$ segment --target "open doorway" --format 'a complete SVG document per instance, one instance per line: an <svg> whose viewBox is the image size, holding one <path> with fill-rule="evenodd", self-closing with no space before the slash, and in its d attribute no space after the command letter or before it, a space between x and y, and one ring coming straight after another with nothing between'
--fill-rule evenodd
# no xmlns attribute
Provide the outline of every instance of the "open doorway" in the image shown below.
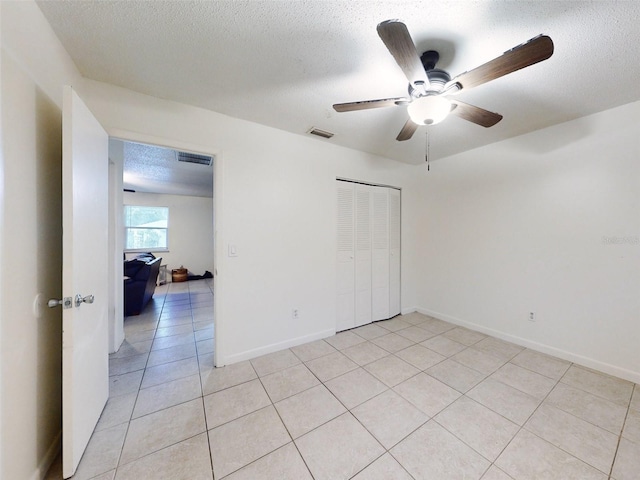
<svg viewBox="0 0 640 480"><path fill-rule="evenodd" d="M110 337L110 364L111 374L132 369L131 356L139 356L141 361L146 358L146 366L162 365L167 359L177 361L200 355L210 355L210 362L214 364L214 280L215 267L214 250L214 190L213 185L215 158L213 154L168 146L123 139L110 138L109 156L112 169L111 202L111 244L114 255L113 270L116 281L111 292L116 311ZM120 284L124 261L125 277Z"/></svg>

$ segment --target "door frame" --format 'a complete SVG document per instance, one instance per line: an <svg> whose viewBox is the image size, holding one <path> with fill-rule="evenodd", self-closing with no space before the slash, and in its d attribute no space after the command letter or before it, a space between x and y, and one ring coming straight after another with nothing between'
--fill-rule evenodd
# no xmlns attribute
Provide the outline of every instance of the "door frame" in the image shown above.
<svg viewBox="0 0 640 480"><path fill-rule="evenodd" d="M222 246L223 216L223 183L224 161L220 150L207 146L181 141L173 138L161 137L115 128L107 128L108 138L130 142L142 143L177 150L184 150L205 155L213 156L213 227L214 280L213 284L214 306L214 366L220 367L225 365L224 344L224 327L223 320L220 315L222 302L220 295L223 290L220 283L220 272L224 270L224 258ZM109 332L110 344L119 337L124 339L124 317L116 315L115 318L110 318ZM119 197L122 201L122 164L115 167L119 173L120 182L114 182L110 185L109 198L110 202L116 202ZM109 280L115 290L121 292L119 298L123 298L123 286L120 271L116 271L114 275ZM120 215L120 221L110 225L110 235L117 225L122 223L122 209L116 205L116 215ZM123 250L113 252L116 259L122 261ZM116 236L119 232L113 232ZM119 348L119 344L115 346Z"/></svg>

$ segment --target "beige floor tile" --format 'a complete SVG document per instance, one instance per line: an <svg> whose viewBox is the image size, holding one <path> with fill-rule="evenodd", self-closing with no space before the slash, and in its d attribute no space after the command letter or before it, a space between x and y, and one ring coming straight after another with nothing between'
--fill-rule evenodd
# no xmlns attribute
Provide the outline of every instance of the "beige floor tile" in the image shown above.
<svg viewBox="0 0 640 480"><path fill-rule="evenodd" d="M395 391L422 411L430 417L434 416L462 395L461 394L443 383L424 373L421 373L394 387L393 390Z"/></svg>
<svg viewBox="0 0 640 480"><path fill-rule="evenodd" d="M335 334L335 336L326 338L325 341L335 348L339 350L343 350L350 347L363 342L364 340L362 337L350 331L346 331Z"/></svg>
<svg viewBox="0 0 640 480"><path fill-rule="evenodd" d="M326 382L326 386L346 407L350 409L387 390L387 386L372 375L362 368L354 370Z"/></svg>
<svg viewBox="0 0 640 480"><path fill-rule="evenodd" d="M118 351L109 355L110 359L122 358L144 354L148 353L151 349L154 340L149 340L141 341L134 343L130 343L126 338L118 350Z"/></svg>
<svg viewBox="0 0 640 480"><path fill-rule="evenodd" d="M183 324L169 327L158 328L156 331L155 338L157 339L163 337L184 334L191 333L193 332L193 328L191 323L187 323Z"/></svg>
<svg viewBox="0 0 640 480"><path fill-rule="evenodd" d="M496 461L496 465L512 477L519 480L538 480L542 479L557 480L606 480L607 476L596 469L529 432L525 430L521 430Z"/></svg>
<svg viewBox="0 0 640 480"><path fill-rule="evenodd" d="M466 393L468 397L473 399L515 423L522 426L536 409L540 403L539 400L521 391L490 378L488 378Z"/></svg>
<svg viewBox="0 0 640 480"><path fill-rule="evenodd" d="M308 389L320 383L313 373L303 364L300 364L281 371L262 377L261 381L271 400L274 403Z"/></svg>
<svg viewBox="0 0 640 480"><path fill-rule="evenodd" d="M320 381L325 382L331 379L355 369L359 366L339 351L331 354L306 362L306 366L318 377Z"/></svg>
<svg viewBox="0 0 640 480"><path fill-rule="evenodd" d="M368 341L366 342L360 343L343 350L342 353L359 365L362 366L389 355L390 353Z"/></svg>
<svg viewBox="0 0 640 480"><path fill-rule="evenodd" d="M346 412L345 407L323 385L319 385L310 389L276 403L275 406L290 434L294 439L299 437L304 434Z"/></svg>
<svg viewBox="0 0 640 480"><path fill-rule="evenodd" d="M470 346L478 342L487 337L487 335L468 329L464 327L457 327L453 329L448 331L444 335L452 340L465 345Z"/></svg>
<svg viewBox="0 0 640 480"><path fill-rule="evenodd" d="M212 368L201 369L201 376L203 388L203 394L207 395L257 378L257 374L249 361L245 361L219 368L211 367Z"/></svg>
<svg viewBox="0 0 640 480"><path fill-rule="evenodd" d="M261 356L251 360L250 361L259 377L264 376L282 370L300 363L301 362L290 349L287 349Z"/></svg>
<svg viewBox="0 0 640 480"><path fill-rule="evenodd" d="M430 317L427 316L418 312L411 312L413 313L404 314L400 317L403 321L412 325L418 325L427 322Z"/></svg>
<svg viewBox="0 0 640 480"><path fill-rule="evenodd" d="M485 375L477 371L467 367L451 359L445 359L445 360L425 370L426 373L455 389L462 393L466 392L472 388L484 379Z"/></svg>
<svg viewBox="0 0 640 480"><path fill-rule="evenodd" d="M447 358L421 345L416 344L395 353L396 356L402 359L420 370L424 370L443 361Z"/></svg>
<svg viewBox="0 0 640 480"><path fill-rule="evenodd" d="M199 373L197 357L191 357L186 359L147 368L144 373L144 377L142 381L141 388L146 388L150 387L189 376Z"/></svg>
<svg viewBox="0 0 640 480"><path fill-rule="evenodd" d="M207 339L205 340L197 341L196 343L196 347L198 355L199 356L204 354L213 353L215 349L215 344L213 339Z"/></svg>
<svg viewBox="0 0 640 480"><path fill-rule="evenodd" d="M607 431L559 409L548 405L542 404L525 425L526 429L552 444L573 455L592 466L607 474L611 469L619 437Z"/></svg>
<svg viewBox="0 0 640 480"><path fill-rule="evenodd" d="M126 334L126 340L132 344L147 341L152 341L156 334L156 330L144 330L146 331L134 332Z"/></svg>
<svg viewBox="0 0 640 480"><path fill-rule="evenodd" d="M149 355L147 366L149 367L156 366L161 364L173 362L196 356L195 341L190 343L171 347L159 350L151 351Z"/></svg>
<svg viewBox="0 0 640 480"><path fill-rule="evenodd" d="M422 342L437 335L432 332L417 326L410 326L407 328L402 329L395 332L395 333L412 341L417 343Z"/></svg>
<svg viewBox="0 0 640 480"><path fill-rule="evenodd" d="M416 480L458 480L463 479L478 480L491 464L485 459L434 421L429 421L392 449L391 453Z"/></svg>
<svg viewBox="0 0 640 480"><path fill-rule="evenodd" d="M543 375L553 379L558 380L562 377L571 365L571 363L551 356L528 349L525 349L511 360L511 363Z"/></svg>
<svg viewBox="0 0 640 480"><path fill-rule="evenodd" d="M585 391L606 399L624 407L628 406L632 395L634 384L630 382L614 377L582 368L575 365L572 365L562 378L561 382Z"/></svg>
<svg viewBox="0 0 640 480"><path fill-rule="evenodd" d="M404 321L400 316L388 320L379 321L375 323L376 325L382 327L391 332L395 332L413 325Z"/></svg>
<svg viewBox="0 0 640 480"><path fill-rule="evenodd" d="M213 480L213 475L208 444L207 434L204 433L163 449L118 468L115 480L137 480L149 478L156 480Z"/></svg>
<svg viewBox="0 0 640 480"><path fill-rule="evenodd" d="M131 421L120 459L120 466L166 447L187 439L206 431L204 411L201 399L196 399Z"/></svg>
<svg viewBox="0 0 640 480"><path fill-rule="evenodd" d="M275 479L282 480L312 480L312 477L293 442L282 447L224 478L227 480L271 480Z"/></svg>
<svg viewBox="0 0 640 480"><path fill-rule="evenodd" d="M144 374L144 370L139 370L137 371L120 375L114 375L109 377L109 398L114 397L119 395L123 395L131 393L137 393L140 387Z"/></svg>
<svg viewBox="0 0 640 480"><path fill-rule="evenodd" d="M467 348L464 344L454 341L443 335L439 335L420 343L424 346L444 356L449 357Z"/></svg>
<svg viewBox="0 0 640 480"><path fill-rule="evenodd" d="M456 328L456 325L431 317L426 316L425 321L419 324L420 327L428 330L438 335L453 329Z"/></svg>
<svg viewBox="0 0 640 480"><path fill-rule="evenodd" d="M635 409L636 410L640 411L640 385L636 384L634 388L634 390L630 404L630 407Z"/></svg>
<svg viewBox="0 0 640 480"><path fill-rule="evenodd" d="M640 444L640 411L633 408L630 408L627 414L623 431L622 436L630 440Z"/></svg>
<svg viewBox="0 0 640 480"><path fill-rule="evenodd" d="M371 340L378 337L388 334L389 330L386 329L375 324L370 324L357 328L351 331L357 334L363 338L367 340Z"/></svg>
<svg viewBox="0 0 640 480"><path fill-rule="evenodd" d="M524 350L524 347L499 339L492 337L488 337L474 344L474 348L483 352L490 354L503 360L508 361Z"/></svg>
<svg viewBox="0 0 640 480"><path fill-rule="evenodd" d="M290 348L301 361L306 362L335 352L337 350L323 340L319 340L312 342Z"/></svg>
<svg viewBox="0 0 640 480"><path fill-rule="evenodd" d="M346 479L350 478L383 454L386 450L364 428L349 412L342 415L299 438L295 442L305 462L316 480L341 479Z"/></svg>
<svg viewBox="0 0 640 480"><path fill-rule="evenodd" d="M413 480L411 476L404 469L388 452L371 464L353 478L353 480Z"/></svg>
<svg viewBox="0 0 640 480"><path fill-rule="evenodd" d="M462 397L437 415L434 420L487 459L492 462L494 461L519 430L519 426L478 403L466 397Z"/></svg>
<svg viewBox="0 0 640 480"><path fill-rule="evenodd" d="M576 416L584 420L607 430L615 435L619 435L622 429L627 410L626 408L582 390L576 389L560 382L549 395L545 401L546 403Z"/></svg>
<svg viewBox="0 0 640 480"><path fill-rule="evenodd" d="M367 371L373 375L388 386L392 387L401 383L415 375L421 372L418 369L401 359L393 355L389 355L369 364L364 367Z"/></svg>
<svg viewBox="0 0 640 480"><path fill-rule="evenodd" d="M175 346L181 345L190 344L194 342L193 332L186 333L182 333L179 335L173 335L166 337L159 337L154 340L151 350L161 350L164 348L177 347Z"/></svg>
<svg viewBox="0 0 640 480"><path fill-rule="evenodd" d="M190 312L188 314L180 315L161 315L159 323L159 328L168 328L177 326L182 325L189 325L192 329L192 318Z"/></svg>
<svg viewBox="0 0 640 480"><path fill-rule="evenodd" d="M540 400L544 399L554 387L556 383L554 380L510 363L507 363L493 374L491 378L513 387Z"/></svg>
<svg viewBox="0 0 640 480"><path fill-rule="evenodd" d="M371 340L371 342L384 349L391 353L394 353L415 344L416 343L395 333L390 333L388 334Z"/></svg>
<svg viewBox="0 0 640 480"><path fill-rule="evenodd" d="M612 472L612 479L619 480L637 480L640 469L640 443L633 442L625 438L621 438Z"/></svg>
<svg viewBox="0 0 640 480"><path fill-rule="evenodd" d="M127 430L128 424L122 424L110 428L93 433L79 465L73 477L73 480L86 480L113 470L118 465L118 461Z"/></svg>
<svg viewBox="0 0 640 480"><path fill-rule="evenodd" d="M134 392L124 395L122 395L109 398L94 430L98 431L118 425L129 422L131 418L138 393Z"/></svg>
<svg viewBox="0 0 640 480"><path fill-rule="evenodd" d="M499 369L503 365L505 364L505 360L499 358L487 353L478 350L473 347L470 347L452 356L451 359L459 363L475 370L485 375L489 375Z"/></svg>
<svg viewBox="0 0 640 480"><path fill-rule="evenodd" d="M209 431L210 448L215 478L221 478L272 452L290 442L291 439L273 406L269 406L262 409L215 428Z"/></svg>
<svg viewBox="0 0 640 480"><path fill-rule="evenodd" d="M352 413L369 432L388 450L427 421L429 417L395 392L388 390L353 409Z"/></svg>
<svg viewBox="0 0 640 480"><path fill-rule="evenodd" d="M211 429L272 404L260 381L256 379L209 395L204 397L205 412L207 421L207 428Z"/></svg>
<svg viewBox="0 0 640 480"><path fill-rule="evenodd" d="M508 475L494 465L492 465L483 476L481 480L513 480L513 478Z"/></svg>
<svg viewBox="0 0 640 480"><path fill-rule="evenodd" d="M111 376L115 375L119 376L131 372L143 370L147 364L149 353L146 353L138 355L122 358L109 359L109 373Z"/></svg>
<svg viewBox="0 0 640 480"><path fill-rule="evenodd" d="M198 374L182 378L140 390L133 413L132 418L136 418L186 402L202 396L200 381L200 376Z"/></svg>

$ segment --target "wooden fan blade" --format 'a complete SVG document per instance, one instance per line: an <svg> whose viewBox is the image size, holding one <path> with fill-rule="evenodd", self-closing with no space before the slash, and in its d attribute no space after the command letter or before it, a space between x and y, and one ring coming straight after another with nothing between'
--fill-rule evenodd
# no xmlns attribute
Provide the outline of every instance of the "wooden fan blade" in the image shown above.
<svg viewBox="0 0 640 480"><path fill-rule="evenodd" d="M490 127L498 123L503 118L502 115L468 104L455 100L449 99L454 107L450 113L463 119L484 127Z"/></svg>
<svg viewBox="0 0 640 480"><path fill-rule="evenodd" d="M404 141L410 139L419 126L410 119L408 119L395 140L400 141Z"/></svg>
<svg viewBox="0 0 640 480"><path fill-rule="evenodd" d="M430 83L417 51L414 43L405 24L397 20L388 20L381 23L377 26L377 30L380 37L397 63L403 71L409 82L413 85L421 85L429 86Z"/></svg>
<svg viewBox="0 0 640 480"><path fill-rule="evenodd" d="M550 58L554 50L554 46L550 37L544 35L540 35L506 52L502 55L472 70L461 74L454 78L451 83L456 82L462 85L462 89L469 89L529 66Z"/></svg>
<svg viewBox="0 0 640 480"><path fill-rule="evenodd" d="M407 102L407 99L401 97L399 98L395 98L372 100L359 101L346 103L334 104L333 107L335 111L340 112L345 112L377 108L395 106L397 102Z"/></svg>

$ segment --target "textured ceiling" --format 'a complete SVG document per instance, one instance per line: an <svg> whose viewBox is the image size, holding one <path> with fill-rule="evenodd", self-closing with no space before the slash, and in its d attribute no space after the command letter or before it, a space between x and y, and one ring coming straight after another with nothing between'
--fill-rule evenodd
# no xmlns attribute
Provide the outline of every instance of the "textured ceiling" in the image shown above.
<svg viewBox="0 0 640 480"><path fill-rule="evenodd" d="M137 192L158 193L207 197L213 197L213 166L209 166L177 161L177 151L165 148L137 143L112 140L110 147L122 144L122 150L124 171L123 180L124 188L133 190Z"/></svg>
<svg viewBox="0 0 640 480"><path fill-rule="evenodd" d="M312 126L336 133L330 142L413 164L424 161L425 132L428 127L433 160L640 99L640 27L640 1L510 1L414 1L323 1L319 0L235 1L99 1L43 1L38 4L81 72L86 77L158 97L178 101L303 135ZM407 118L406 108L396 107L337 114L331 107L335 103L406 95L407 81L376 33L376 24L391 17L405 21L419 52L433 48L442 54L438 66L453 75L472 69L542 32L553 39L556 53L548 60L458 95L458 99L505 115L503 120L489 130L453 116L436 126L422 127L407 143L394 140Z"/></svg>

